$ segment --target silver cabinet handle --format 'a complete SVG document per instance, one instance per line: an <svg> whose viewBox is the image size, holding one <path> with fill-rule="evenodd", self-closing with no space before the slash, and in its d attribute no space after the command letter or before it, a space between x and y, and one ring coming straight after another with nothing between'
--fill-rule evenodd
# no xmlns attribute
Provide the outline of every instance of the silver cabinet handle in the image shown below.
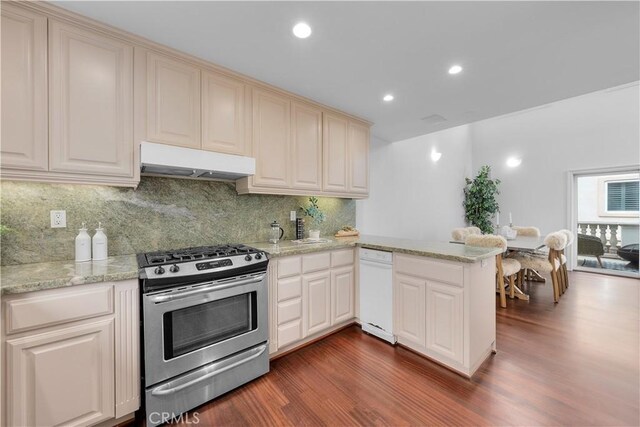
<svg viewBox="0 0 640 427"><path fill-rule="evenodd" d="M152 395L157 396L163 396L172 394L223 373L227 371L257 358L263 354L267 348L267 344L262 345L250 351L254 353L245 358L213 371L207 373L197 378L188 381L171 388L166 388L175 383L180 381L173 381L169 383L152 390ZM212 367L205 367L200 371L205 372L212 368ZM214 363L213 368L216 368Z"/></svg>
<svg viewBox="0 0 640 427"><path fill-rule="evenodd" d="M162 303L191 296L209 292L216 290L222 290L247 284L256 283L262 281L266 274L261 275L225 283L216 283L206 286L199 287L195 289L181 291L177 291L167 294L146 296L152 303Z"/></svg>

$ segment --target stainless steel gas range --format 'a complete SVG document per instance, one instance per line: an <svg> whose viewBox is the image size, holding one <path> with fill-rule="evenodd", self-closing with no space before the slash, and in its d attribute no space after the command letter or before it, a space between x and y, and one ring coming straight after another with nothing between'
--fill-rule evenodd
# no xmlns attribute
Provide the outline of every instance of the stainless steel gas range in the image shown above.
<svg viewBox="0 0 640 427"><path fill-rule="evenodd" d="M268 340L268 289L267 276L268 256L263 252L243 244L192 248L176 251L146 253L138 255L142 295L143 373L143 389L146 425L156 425L170 420L269 371Z"/></svg>

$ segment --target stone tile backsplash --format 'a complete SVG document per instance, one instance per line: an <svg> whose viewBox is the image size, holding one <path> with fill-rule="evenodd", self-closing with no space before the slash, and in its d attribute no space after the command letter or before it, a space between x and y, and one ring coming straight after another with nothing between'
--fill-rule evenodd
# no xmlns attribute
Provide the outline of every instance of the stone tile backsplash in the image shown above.
<svg viewBox="0 0 640 427"><path fill-rule="evenodd" d="M11 229L2 235L0 264L5 265L74 259L74 240L82 222L86 222L92 236L100 220L107 231L109 255L113 256L158 250L237 242L267 241L269 224L276 219L285 231L284 239L295 238L295 224L289 220L289 212L307 204L308 197L258 195L237 195L234 183L151 177L142 177L139 187L134 189L112 187L1 181L1 223ZM344 225L355 225L355 201L351 199L319 198L319 205L326 213L327 219L320 227L322 235L332 235ZM66 210L68 228L50 229L50 210Z"/></svg>

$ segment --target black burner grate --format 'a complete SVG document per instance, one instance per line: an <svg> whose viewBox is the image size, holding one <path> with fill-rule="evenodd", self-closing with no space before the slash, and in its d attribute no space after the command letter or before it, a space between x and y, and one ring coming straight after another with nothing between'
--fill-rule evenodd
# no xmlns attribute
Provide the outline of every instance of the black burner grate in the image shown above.
<svg viewBox="0 0 640 427"><path fill-rule="evenodd" d="M260 252L256 249L242 244L227 244L229 245L207 246L181 249L177 250L152 252L144 254L138 260L146 265L139 265L142 267L178 262L190 261L202 259L214 259L219 257L223 257L235 255L250 254Z"/></svg>

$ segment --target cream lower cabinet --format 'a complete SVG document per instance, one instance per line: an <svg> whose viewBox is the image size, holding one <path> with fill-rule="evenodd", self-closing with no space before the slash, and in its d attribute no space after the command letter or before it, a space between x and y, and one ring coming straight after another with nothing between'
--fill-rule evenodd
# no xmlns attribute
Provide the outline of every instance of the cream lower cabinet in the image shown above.
<svg viewBox="0 0 640 427"><path fill-rule="evenodd" d="M355 318L354 249L346 249L309 254L283 257L272 260L270 278L275 279L271 286L272 300L274 304L271 333L271 352L295 348L296 344L302 344L306 339L319 336L337 326L347 324Z"/></svg>
<svg viewBox="0 0 640 427"><path fill-rule="evenodd" d="M466 376L471 376L495 347L495 259L489 259L474 263L451 262L401 254L394 254L394 333L398 338L398 342Z"/></svg>
<svg viewBox="0 0 640 427"><path fill-rule="evenodd" d="M138 285L137 280L96 284L7 296L2 301L5 324L2 334L4 352L3 401L3 425L18 426L39 426L52 425L85 426L119 418L134 412L139 408L140 398Z"/></svg>

